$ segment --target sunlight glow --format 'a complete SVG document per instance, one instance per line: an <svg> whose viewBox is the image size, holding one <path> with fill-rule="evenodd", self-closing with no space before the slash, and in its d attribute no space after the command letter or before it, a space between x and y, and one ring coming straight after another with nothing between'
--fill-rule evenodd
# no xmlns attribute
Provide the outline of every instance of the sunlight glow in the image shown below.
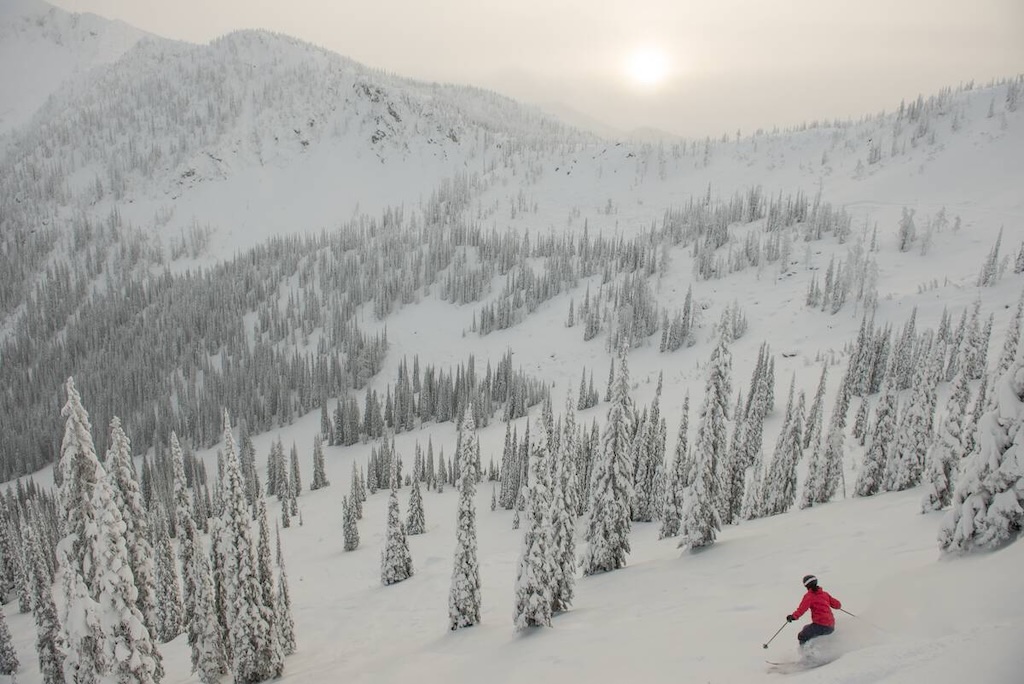
<svg viewBox="0 0 1024 684"><path fill-rule="evenodd" d="M670 59L667 53L657 46L646 45L634 49L629 55L625 65L625 71L628 78L633 84L645 88L656 88L665 82L670 72Z"/></svg>

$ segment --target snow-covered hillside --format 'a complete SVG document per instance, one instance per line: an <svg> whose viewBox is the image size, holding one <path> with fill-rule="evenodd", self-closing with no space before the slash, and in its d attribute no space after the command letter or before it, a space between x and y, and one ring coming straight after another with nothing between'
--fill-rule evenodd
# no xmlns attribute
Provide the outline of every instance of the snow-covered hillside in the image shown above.
<svg viewBox="0 0 1024 684"><path fill-rule="evenodd" d="M775 678L763 661L795 658L795 627L787 627L767 651L761 648L801 598L800 577L811 572L858 617L838 614L841 659L799 676L807 682L1019 682L1024 660L1015 644L1024 625L1021 542L985 556L940 559L936 536L944 513L919 513L926 484L888 482L873 496L855 497L870 452L897 462L949 434L947 402L955 385L966 392L964 452L1007 446L973 430L981 414L1009 398L1006 382L993 392L1024 283L1024 93L1022 77L909 98L887 114L703 141L621 142L597 140L487 91L407 81L281 35L243 31L197 47L117 30L109 42L99 33L94 68L67 81L8 140L0 162L0 449L3 474L28 473L48 487L63 434L64 378L74 374L103 452L111 418L120 415L135 445L155 519L171 504L167 457L171 429L197 452L217 501L222 409L251 430L261 482L274 441L296 446L304 482L309 482L322 409L339 433L326 450L329 487L299 497L302 524L282 529L299 650L285 660L284 681L428 682L521 681L756 682ZM698 554L677 549L678 536L659 541L659 522L634 521L626 569L578 579L574 604L547 629L513 632L513 593L524 530L530 523L515 496L491 511L491 492L520 479L524 461L508 460L506 419L520 439L538 426L547 392L559 425L569 417L560 408L590 381L603 398L613 353L627 345L637 435L658 391L667 458L649 490L668 490L679 425L696 455L705 390L717 348L732 356L716 453L749 455L727 485L759 493L776 463L794 457L785 512L750 509ZM458 440L453 422L472 399L485 472L501 465L503 477L479 483L476 504L484 611L481 625L449 634L445 615L458 505L454 487L425 492L427 532L410 538L415 576L381 587L380 554L388 512L386 491L369 496L355 552L342 551L341 497L390 432L409 474L418 448L452 457ZM17 682L38 683L34 621L12 601L4 607L21 664ZM18 0L0 18L29 38L90 21L51 10L40 29L37 4ZM194 681L185 635L161 645L168 683ZM776 404L759 415L761 444L737 430L745 401L770 390ZM612 403L607 398L575 415L583 438L604 431ZM798 504L829 457L832 491L802 511ZM601 442L581 438L577 458L593 467ZM891 399L900 407L890 434L882 408ZM44 64L70 65L52 45ZM928 409L921 431L906 417ZM0 548L21 530L0 528ZM0 578L23 577L5 560Z"/></svg>
<svg viewBox="0 0 1024 684"><path fill-rule="evenodd" d="M66 82L83 76L93 68L115 62L146 34L142 31L121 22L107 20L92 14L69 14L41 0L5 0L0 6L0 94L0 137L18 127L26 125L42 104Z"/></svg>

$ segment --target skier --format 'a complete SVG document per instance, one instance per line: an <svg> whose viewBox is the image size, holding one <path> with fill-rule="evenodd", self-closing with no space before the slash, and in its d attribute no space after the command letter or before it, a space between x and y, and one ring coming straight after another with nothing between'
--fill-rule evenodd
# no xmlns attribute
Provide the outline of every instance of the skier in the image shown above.
<svg viewBox="0 0 1024 684"><path fill-rule="evenodd" d="M820 636L833 634L834 630L835 620L832 610L841 608L841 602L819 587L817 579L814 575L806 575L803 579L803 585L808 589L796 611L786 617L787 622L792 622L800 618L809 608L811 612L812 622L804 627L798 634L798 640L801 646L805 645L809 640Z"/></svg>

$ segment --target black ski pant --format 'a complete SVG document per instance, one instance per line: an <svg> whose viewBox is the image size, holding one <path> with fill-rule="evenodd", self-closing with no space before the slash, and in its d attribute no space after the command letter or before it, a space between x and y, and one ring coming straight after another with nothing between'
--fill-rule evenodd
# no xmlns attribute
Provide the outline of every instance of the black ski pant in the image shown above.
<svg viewBox="0 0 1024 684"><path fill-rule="evenodd" d="M812 623L802 628L798 635L798 640L801 645L812 639L820 636L829 635L834 632L834 627Z"/></svg>

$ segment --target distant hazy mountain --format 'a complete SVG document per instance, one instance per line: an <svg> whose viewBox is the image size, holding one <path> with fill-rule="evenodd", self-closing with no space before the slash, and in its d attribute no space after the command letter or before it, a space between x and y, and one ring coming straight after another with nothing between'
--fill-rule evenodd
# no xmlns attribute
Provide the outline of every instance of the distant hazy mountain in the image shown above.
<svg viewBox="0 0 1024 684"><path fill-rule="evenodd" d="M31 124L18 130L7 145L5 191L45 204L102 213L116 203L122 218L136 225L151 226L173 235L195 223L230 228L243 247L280 232L293 232L297 221L312 231L336 225L357 210L374 212L386 206L417 200L435 189L440 179L459 173L484 173L505 162L511 153L590 138L534 109L482 89L415 82L375 71L333 53L282 35L247 30L231 34L203 46L150 38L139 41L117 61L65 83L39 110ZM45 181L13 175L19 167L40 168Z"/></svg>
<svg viewBox="0 0 1024 684"><path fill-rule="evenodd" d="M4 0L0 5L0 135L25 124L39 107L68 79L82 74L97 66L115 62L147 33L118 21L107 20L92 14L72 14L39 0Z"/></svg>

